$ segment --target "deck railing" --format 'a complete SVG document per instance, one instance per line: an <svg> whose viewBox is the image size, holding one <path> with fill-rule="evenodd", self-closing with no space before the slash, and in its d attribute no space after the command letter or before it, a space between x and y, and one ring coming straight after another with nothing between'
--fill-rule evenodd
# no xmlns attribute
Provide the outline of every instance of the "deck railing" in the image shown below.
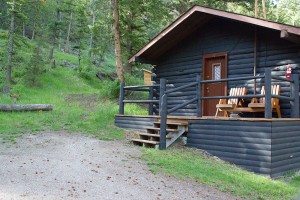
<svg viewBox="0 0 300 200"><path fill-rule="evenodd" d="M123 81L120 85L120 89L119 108L119 114L124 114L124 111L125 103L145 103L149 104L148 113L149 115L153 115L153 104L159 104L159 100L157 100L153 99L153 92L154 88L161 86L158 84L149 85L131 86L125 86L125 84ZM149 96L148 100L125 100L125 90L138 91L147 91L149 92Z"/></svg>
<svg viewBox="0 0 300 200"><path fill-rule="evenodd" d="M127 86L123 83L121 83L120 94L120 108L119 113L124 115L124 103L149 103L149 114L153 115L153 104L159 104L160 126L160 140L159 149L166 149L166 133L167 115L177 110L197 101L197 116L200 117L202 116L202 100L211 99L218 99L241 98L256 98L265 97L265 118L272 118L272 98L276 98L284 100L289 100L291 105L291 118L299 118L299 74L292 74L292 79L288 79L277 76L271 76L271 69L266 69L264 75L251 76L245 77L231 78L215 80L201 80L201 76L197 75L195 82L192 82L179 87L167 90L167 83L166 79L160 79L160 84L143 86ZM210 96L202 97L202 84L236 81L245 80L254 80L264 78L265 80L265 94L256 94L237 96ZM167 109L168 101L168 95L175 92L191 87L196 87L196 94L195 98L186 101L181 104L174 107L170 109ZM276 95L272 94L272 79L279 81L290 82L290 97L280 95ZM124 90L149 91L149 100L124 100ZM160 88L160 96L159 100L153 100L153 88L158 87Z"/></svg>
<svg viewBox="0 0 300 200"><path fill-rule="evenodd" d="M266 69L265 74L263 75L245 77L233 78L222 79L216 80L201 80L200 76L197 76L197 81L175 88L169 90L165 90L166 86L166 80L161 78L160 83L160 118L161 122L160 131L160 144L159 149L166 149L166 129L167 115L193 102L197 101L197 116L200 117L202 116L202 100L209 99L218 99L241 98L256 98L265 97L265 118L272 118L272 98L276 98L284 100L289 100L291 104L291 118L299 118L299 74L293 74L292 79L288 79L277 76L271 76L271 69ZM256 80L261 78L265 78L265 94L259 94L236 96L212 96L202 97L201 94L202 84L224 82L236 81L245 80ZM168 110L167 109L168 102L167 98L170 93L184 89L189 87L193 87L197 85L197 97L187 101L183 103ZM290 97L280 95L276 95L272 94L272 79L281 81L290 82Z"/></svg>

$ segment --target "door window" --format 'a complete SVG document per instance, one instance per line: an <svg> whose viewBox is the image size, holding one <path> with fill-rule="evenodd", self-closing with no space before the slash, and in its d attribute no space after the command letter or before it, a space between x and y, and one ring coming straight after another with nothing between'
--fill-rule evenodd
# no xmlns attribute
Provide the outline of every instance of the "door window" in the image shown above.
<svg viewBox="0 0 300 200"><path fill-rule="evenodd" d="M213 75L212 74L213 80L220 80L221 78L221 63L216 63L218 64L213 64L213 71L212 69Z"/></svg>

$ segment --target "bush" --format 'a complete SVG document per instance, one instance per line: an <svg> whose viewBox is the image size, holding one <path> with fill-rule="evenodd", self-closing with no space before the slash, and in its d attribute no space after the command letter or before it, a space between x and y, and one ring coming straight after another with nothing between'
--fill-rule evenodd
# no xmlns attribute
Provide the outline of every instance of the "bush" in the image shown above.
<svg viewBox="0 0 300 200"><path fill-rule="evenodd" d="M119 80L115 80L113 81L106 79L100 83L100 92L102 97L110 98L111 99L115 99L119 98L120 87L120 83ZM133 91L126 91L125 94L126 99L146 99L148 98L148 94L147 92ZM143 85L143 79L139 78L140 77L133 76L129 74L126 74L125 77L126 82L125 80L127 86L142 85Z"/></svg>
<svg viewBox="0 0 300 200"><path fill-rule="evenodd" d="M100 83L100 93L102 97L111 99L115 99L119 98L120 84L121 83L117 80L112 81L110 80L105 80Z"/></svg>

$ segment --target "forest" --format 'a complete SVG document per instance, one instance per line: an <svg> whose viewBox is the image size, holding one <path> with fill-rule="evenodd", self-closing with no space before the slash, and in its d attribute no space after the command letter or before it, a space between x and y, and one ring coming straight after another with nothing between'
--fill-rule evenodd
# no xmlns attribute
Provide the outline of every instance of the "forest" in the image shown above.
<svg viewBox="0 0 300 200"><path fill-rule="evenodd" d="M300 4L298 0L209 0L155 0L150 1L142 0L10 0L0 2L0 48L0 87L21 81L34 85L38 74L46 72L59 65L68 66L68 62L60 60L59 56L61 52L77 56L76 64L71 66L85 76L103 75L108 73L112 80L116 79L116 70L118 73L118 80L124 81L124 74L139 75L141 66L137 65L133 67L127 60L171 22L194 5L199 5L261 18L272 21L288 24L295 26L300 26ZM27 49L24 53L23 48Z"/></svg>

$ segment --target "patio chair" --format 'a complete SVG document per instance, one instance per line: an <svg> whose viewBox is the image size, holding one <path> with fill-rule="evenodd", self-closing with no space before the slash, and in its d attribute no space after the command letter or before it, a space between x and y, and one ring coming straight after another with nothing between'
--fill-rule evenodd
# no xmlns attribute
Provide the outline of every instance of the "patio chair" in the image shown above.
<svg viewBox="0 0 300 200"><path fill-rule="evenodd" d="M228 117L230 112L234 111L235 108L243 106L243 99L239 98L229 98L228 100L224 99L220 99L218 104L216 106L216 112L215 117L218 116L218 112L220 111L224 111L224 115L227 117ZM246 95L247 91L246 87L242 87L238 88L231 88L229 94L229 96L241 96Z"/></svg>
<svg viewBox="0 0 300 200"><path fill-rule="evenodd" d="M259 99L255 98L250 101L252 102L248 104L248 107L252 109L257 112L264 112L265 110L265 99L264 97ZM278 98L272 98L271 100L272 108L272 112L277 112L278 119L279 118L281 118L281 113L280 109L279 100ZM274 95L280 95L280 85L272 85L271 92ZM261 89L261 94L264 95L265 95L265 88L263 85Z"/></svg>

